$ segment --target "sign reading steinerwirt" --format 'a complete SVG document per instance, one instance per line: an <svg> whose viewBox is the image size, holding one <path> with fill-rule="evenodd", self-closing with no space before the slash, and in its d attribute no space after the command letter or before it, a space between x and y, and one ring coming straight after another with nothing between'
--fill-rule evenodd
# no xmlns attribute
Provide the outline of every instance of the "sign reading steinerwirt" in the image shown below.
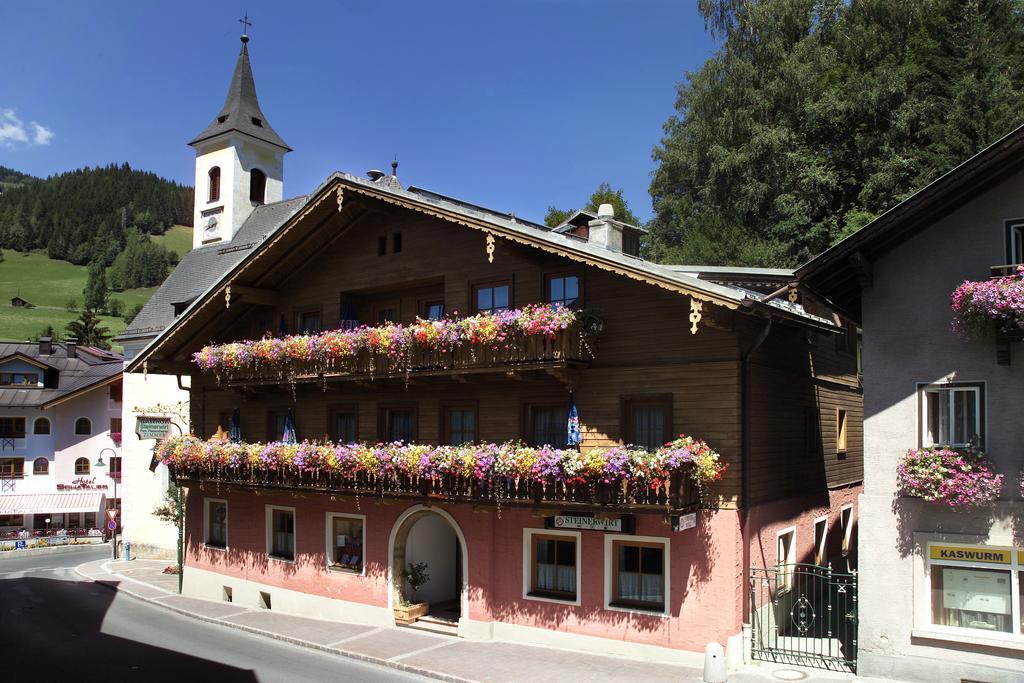
<svg viewBox="0 0 1024 683"><path fill-rule="evenodd" d="M559 515L553 517L553 527L557 529L572 529L593 530L611 532L620 532L623 530L622 525L622 517L614 518L615 519L571 515Z"/></svg>
<svg viewBox="0 0 1024 683"><path fill-rule="evenodd" d="M138 416L136 423L136 434L140 440L151 439L162 439L169 435L171 422L170 418L162 417L156 417Z"/></svg>

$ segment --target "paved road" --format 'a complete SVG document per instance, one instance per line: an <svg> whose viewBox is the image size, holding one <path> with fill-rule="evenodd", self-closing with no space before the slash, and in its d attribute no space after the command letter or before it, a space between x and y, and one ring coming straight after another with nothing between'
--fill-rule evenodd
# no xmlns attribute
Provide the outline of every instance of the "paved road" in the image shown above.
<svg viewBox="0 0 1024 683"><path fill-rule="evenodd" d="M200 622L142 602L82 579L73 571L77 564L110 556L108 547L61 555L8 559L0 562L0 682L102 681L106 683L169 681L176 683L312 681L407 682L427 680L389 669L313 651L213 624Z"/></svg>

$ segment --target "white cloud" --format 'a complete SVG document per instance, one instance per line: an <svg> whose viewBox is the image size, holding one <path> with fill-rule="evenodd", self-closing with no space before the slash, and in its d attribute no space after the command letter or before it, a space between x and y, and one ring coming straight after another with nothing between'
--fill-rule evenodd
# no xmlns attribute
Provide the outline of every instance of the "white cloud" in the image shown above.
<svg viewBox="0 0 1024 683"><path fill-rule="evenodd" d="M33 140L36 145L48 145L55 135L53 131L33 121L31 125L33 129Z"/></svg>
<svg viewBox="0 0 1024 683"><path fill-rule="evenodd" d="M34 121L26 125L16 114L14 109L0 109L0 146L12 147L18 145L48 145L56 135L52 130Z"/></svg>

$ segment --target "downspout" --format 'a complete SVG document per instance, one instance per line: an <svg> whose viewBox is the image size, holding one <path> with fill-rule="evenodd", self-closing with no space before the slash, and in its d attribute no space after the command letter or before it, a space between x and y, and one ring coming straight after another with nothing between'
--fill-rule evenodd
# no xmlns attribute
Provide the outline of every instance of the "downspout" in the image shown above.
<svg viewBox="0 0 1024 683"><path fill-rule="evenodd" d="M751 398L751 382L750 359L763 343L771 331L773 319L769 316L750 349L745 352L741 358L741 471L741 538L743 543L742 552L744 573L743 584L743 613L745 622L749 622L750 599L748 592L748 583L751 569L750 544L747 534L749 511L752 451L750 402Z"/></svg>

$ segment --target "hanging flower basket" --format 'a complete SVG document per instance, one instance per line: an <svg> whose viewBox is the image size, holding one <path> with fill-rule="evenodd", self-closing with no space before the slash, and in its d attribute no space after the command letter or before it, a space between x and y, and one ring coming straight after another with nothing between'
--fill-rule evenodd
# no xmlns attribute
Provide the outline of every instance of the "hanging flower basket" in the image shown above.
<svg viewBox="0 0 1024 683"><path fill-rule="evenodd" d="M920 449L909 449L898 466L898 486L902 495L919 498L944 505L954 510L964 511L993 504L1002 490L1003 476L994 472L993 464L982 451L966 448L959 450L941 447Z"/></svg>
<svg viewBox="0 0 1024 683"><path fill-rule="evenodd" d="M1001 336L1019 337L1024 334L1024 266L1018 266L1014 274L982 281L965 281L951 295L951 306L954 314L953 327L958 333L967 338L984 338L992 335L993 330Z"/></svg>

